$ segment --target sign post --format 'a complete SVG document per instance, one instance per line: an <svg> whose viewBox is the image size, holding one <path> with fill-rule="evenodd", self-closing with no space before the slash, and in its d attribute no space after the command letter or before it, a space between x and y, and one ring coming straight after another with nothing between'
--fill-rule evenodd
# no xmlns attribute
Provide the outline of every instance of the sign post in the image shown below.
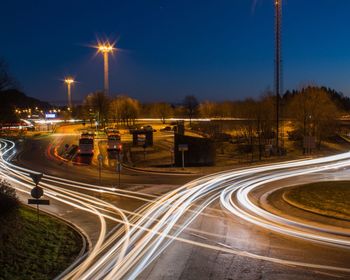
<svg viewBox="0 0 350 280"><path fill-rule="evenodd" d="M147 143L143 144L144 154L144 160L146 160L146 152L147 144L145 144Z"/></svg>
<svg viewBox="0 0 350 280"><path fill-rule="evenodd" d="M37 221L39 224L39 205L48 205L50 204L49 200L40 199L44 194L43 188L42 188L38 186L43 176L43 174L41 173L30 173L30 177L31 177L35 185L35 186L31 191L31 196L35 199L28 199L28 204L36 204L37 206Z"/></svg>
<svg viewBox="0 0 350 280"><path fill-rule="evenodd" d="M121 159L122 145L118 145L117 152L117 157L116 170L118 173L118 188L120 188L121 171L122 167L121 163Z"/></svg>
<svg viewBox="0 0 350 280"><path fill-rule="evenodd" d="M185 151L188 151L188 144L180 144L178 145L178 149L181 153L182 151L182 169L184 169L185 165L185 159L184 155Z"/></svg>
<svg viewBox="0 0 350 280"><path fill-rule="evenodd" d="M101 172L103 160L103 158L102 154L99 154L97 158L99 163L99 185L101 185Z"/></svg>

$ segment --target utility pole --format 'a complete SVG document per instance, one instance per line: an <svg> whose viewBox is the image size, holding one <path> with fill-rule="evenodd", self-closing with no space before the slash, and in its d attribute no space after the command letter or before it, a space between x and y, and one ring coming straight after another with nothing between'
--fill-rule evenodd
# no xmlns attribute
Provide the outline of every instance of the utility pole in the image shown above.
<svg viewBox="0 0 350 280"><path fill-rule="evenodd" d="M275 84L276 106L276 150L278 154L280 151L280 141L279 137L280 131L280 107L281 95L282 73L281 44L281 36L282 14L282 0L274 0L275 8Z"/></svg>
<svg viewBox="0 0 350 280"><path fill-rule="evenodd" d="M114 44L112 44L107 41L103 43L98 45L97 47L99 52L103 54L104 62L104 91L105 95L108 95L109 93L109 54L113 54L113 53L116 49L114 48Z"/></svg>
<svg viewBox="0 0 350 280"><path fill-rule="evenodd" d="M107 96L109 92L109 67L108 56L108 52L105 52L103 53L104 57L104 91Z"/></svg>

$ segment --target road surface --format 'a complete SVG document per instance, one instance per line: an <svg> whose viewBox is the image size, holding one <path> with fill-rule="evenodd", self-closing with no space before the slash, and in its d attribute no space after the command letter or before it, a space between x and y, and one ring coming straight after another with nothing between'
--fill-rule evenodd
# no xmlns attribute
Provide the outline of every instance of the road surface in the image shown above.
<svg viewBox="0 0 350 280"><path fill-rule="evenodd" d="M159 196L150 195L144 193L63 180L61 177L44 176L42 185L50 199L78 208L99 221L99 233L87 256L65 275L65 279L260 279L350 279L350 247L349 228L310 223L307 219L293 218L293 216L278 215L260 204L260 199L266 191L288 185L327 178L338 179L347 179L350 165L350 153L345 154L312 160L296 161L237 170L227 171L200 178ZM1 140L1 174L15 184L18 190L29 190L32 186L28 178L28 170L19 168L8 162L13 145L11 141ZM136 210L125 209L95 196L102 191L117 198L131 196L133 200L139 200L142 206Z"/></svg>

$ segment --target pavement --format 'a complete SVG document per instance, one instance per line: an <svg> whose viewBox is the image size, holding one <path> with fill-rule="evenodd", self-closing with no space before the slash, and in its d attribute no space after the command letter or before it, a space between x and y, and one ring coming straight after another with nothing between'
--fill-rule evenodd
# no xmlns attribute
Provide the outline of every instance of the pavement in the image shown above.
<svg viewBox="0 0 350 280"><path fill-rule="evenodd" d="M308 263L338 266L350 268L350 250L346 248L329 247L324 245L286 236L258 227L224 211L219 202L215 201L198 216L179 237L189 242L183 242L176 240L136 279L150 279L154 280L163 279L240 279L244 280L261 279L350 279L350 274L290 265L282 265L273 261L281 259L301 263ZM315 224L325 224L334 225L337 221L328 218L326 223L324 217L315 217L316 215L283 205L282 199L273 198L274 206L268 205L265 194L272 190L306 182L312 182L316 180L328 180L335 177L335 172L312 175L306 177L279 181L265 186L252 194L256 202L261 204L264 209L276 208L274 212L297 221L311 222ZM350 229L350 223L338 223L337 226L342 230ZM344 179L350 179L350 169L346 173L342 170L338 174ZM271 262L264 260L265 257L272 258ZM229 253L224 250L228 248L234 250ZM200 245L204 243L207 247Z"/></svg>
<svg viewBox="0 0 350 280"><path fill-rule="evenodd" d="M350 279L350 274L343 271L334 270L333 267L350 268L350 249L331 246L310 241L279 233L257 225L227 212L218 197L199 212L197 216L153 261L149 261L142 273L138 275L138 279ZM83 183L98 183L98 172L94 166L78 166L64 163L49 156L52 155L50 145L54 141L61 141L63 136L65 141L75 142L77 135L54 135L38 140L29 140L21 144L20 151L15 160L17 164L61 178L65 178ZM177 191L178 187L193 179L193 176L178 176L142 173L123 170L122 177L122 189L135 192L141 192L152 196L151 200L174 190L174 199L185 197L196 185ZM264 195L280 188L316 180L343 179L350 179L348 168L335 170L275 181L253 191L249 195L255 203L265 209L275 208L276 214L288 213L287 218L309 223L314 222L314 218L305 218L305 213L291 211L274 199L276 203L272 205ZM101 232L108 232L120 223L116 220L108 219L105 230L100 225L101 221L98 215L94 217L76 204L70 206L60 202L54 202L47 210L77 224L89 237L91 244L99 243ZM119 193L100 193L96 186L80 190L81 196L88 194L94 198L88 205L104 215L109 207L116 207L113 211L120 209L133 212L143 204L137 198L123 196ZM117 186L117 174L108 170L103 170L101 186ZM55 183L57 189L62 187L62 193L68 192L70 197L76 186L65 186L60 180ZM164 224L168 225L182 208L183 204L178 206L173 208ZM135 243L130 245L127 254L144 257L137 252L139 245ZM196 200L183 213L190 214L193 205L201 205L202 200ZM167 209L167 203L160 201L151 206ZM143 236L147 233L141 228L137 230L143 243ZM176 226L180 226L185 218L181 216L176 222ZM235 180L228 183L225 178L220 184L235 184ZM211 183L215 182L219 176L212 176ZM101 207L99 199L107 203ZM248 178L253 178L256 173L252 173ZM222 190L219 185L216 191ZM121 267L128 270L132 267ZM156 211L157 215L164 212ZM155 247L150 245L150 250ZM201 194L201 188L197 190Z"/></svg>

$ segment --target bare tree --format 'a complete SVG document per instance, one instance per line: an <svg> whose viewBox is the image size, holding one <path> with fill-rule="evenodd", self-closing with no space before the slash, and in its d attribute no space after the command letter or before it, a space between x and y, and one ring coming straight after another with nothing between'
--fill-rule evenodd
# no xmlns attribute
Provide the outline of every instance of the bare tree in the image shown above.
<svg viewBox="0 0 350 280"><path fill-rule="evenodd" d="M115 97L110 104L110 111L112 118L118 122L122 122L128 126L135 123L135 119L138 117L140 110L140 106L139 102L135 99L131 98L127 96L121 96L123 95Z"/></svg>
<svg viewBox="0 0 350 280"><path fill-rule="evenodd" d="M102 127L104 127L108 121L109 105L109 100L107 96L102 92L96 92L90 94L85 98L84 102L84 106L88 112L94 113L95 117L95 118Z"/></svg>
<svg viewBox="0 0 350 280"><path fill-rule="evenodd" d="M322 141L329 136L336 133L335 130L339 111L337 107L323 88L312 86L310 86L303 89L292 97L288 107L290 114L295 120L297 129L302 132L302 136L312 136L316 138L319 149Z"/></svg>
<svg viewBox="0 0 350 280"><path fill-rule="evenodd" d="M199 103L197 99L194 95L187 95L184 99L182 103L184 107L186 113L190 120L190 126L191 124L192 118L197 115L198 111Z"/></svg>
<svg viewBox="0 0 350 280"><path fill-rule="evenodd" d="M169 118L173 113L173 109L170 104L169 104L165 102L161 102L153 104L153 110L156 116L159 117L163 124L165 124L166 118Z"/></svg>
<svg viewBox="0 0 350 280"><path fill-rule="evenodd" d="M214 117L220 117L221 115L218 109L218 104L214 102L208 101L204 101L206 102L202 102L199 106L199 112L202 117L207 117L205 118Z"/></svg>

